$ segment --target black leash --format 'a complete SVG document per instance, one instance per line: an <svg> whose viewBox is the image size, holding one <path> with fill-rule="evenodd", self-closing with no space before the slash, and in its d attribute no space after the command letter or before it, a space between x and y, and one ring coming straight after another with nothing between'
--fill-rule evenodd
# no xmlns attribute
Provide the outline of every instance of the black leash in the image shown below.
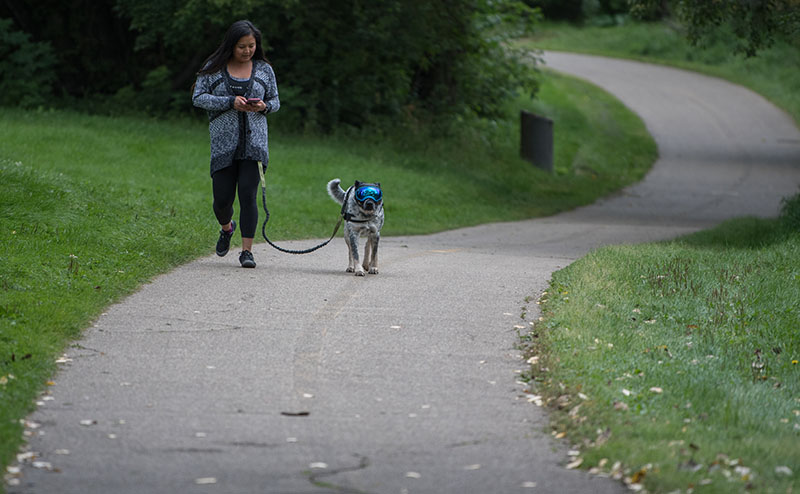
<svg viewBox="0 0 800 494"><path fill-rule="evenodd" d="M299 250L294 250L282 248L269 240L265 232L266 225L269 220L270 216L266 201L266 185L263 166L261 162L258 162L262 191L262 202L266 217L262 225L262 234L267 243L274 248L282 252L292 254L305 254L313 252L328 244L336 235L344 217L340 217L329 239L322 243L309 249Z"/></svg>

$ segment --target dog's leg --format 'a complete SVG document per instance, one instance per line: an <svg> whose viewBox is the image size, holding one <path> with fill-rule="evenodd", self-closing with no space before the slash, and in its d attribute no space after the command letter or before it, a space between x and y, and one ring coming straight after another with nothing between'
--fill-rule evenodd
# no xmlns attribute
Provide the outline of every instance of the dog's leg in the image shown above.
<svg viewBox="0 0 800 494"><path fill-rule="evenodd" d="M350 224L346 222L344 230L344 239L348 249L348 266L346 272L350 273L355 271L355 267L353 257L353 250L351 244L351 236L353 232Z"/></svg>
<svg viewBox="0 0 800 494"><path fill-rule="evenodd" d="M378 274L377 263L377 249L379 238L379 234L370 232L365 247L365 253L364 257L363 268L371 274Z"/></svg>
<svg viewBox="0 0 800 494"><path fill-rule="evenodd" d="M371 249L371 254L370 258L369 271L370 274L378 274L378 246L380 238L380 234L378 231L374 236L374 238L370 245Z"/></svg>
<svg viewBox="0 0 800 494"><path fill-rule="evenodd" d="M364 253L364 258L362 264L363 270L368 270L369 268L372 251L371 247L372 241L372 234L368 232L367 239L365 244Z"/></svg>
<svg viewBox="0 0 800 494"><path fill-rule="evenodd" d="M360 265L359 260L358 248L359 234L351 228L348 236L349 260L349 264L347 272L354 272L356 276L363 276L366 274L364 268Z"/></svg>

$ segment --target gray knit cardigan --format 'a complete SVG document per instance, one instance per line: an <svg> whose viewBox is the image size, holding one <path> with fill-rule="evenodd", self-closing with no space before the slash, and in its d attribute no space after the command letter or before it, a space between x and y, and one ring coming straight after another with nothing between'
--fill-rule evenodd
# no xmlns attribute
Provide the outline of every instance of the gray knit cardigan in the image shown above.
<svg viewBox="0 0 800 494"><path fill-rule="evenodd" d="M197 77L192 98L194 106L207 110L209 119L211 174L232 164L239 138L239 124L238 111L233 108L235 96L229 86L224 70L209 74L202 74ZM245 112L245 130L247 134L245 154L250 159L262 161L265 167L269 161L268 146L268 128L266 114L274 112L280 108L280 104L274 72L269 64L260 60L255 60L245 98L260 98L267 104L264 112Z"/></svg>

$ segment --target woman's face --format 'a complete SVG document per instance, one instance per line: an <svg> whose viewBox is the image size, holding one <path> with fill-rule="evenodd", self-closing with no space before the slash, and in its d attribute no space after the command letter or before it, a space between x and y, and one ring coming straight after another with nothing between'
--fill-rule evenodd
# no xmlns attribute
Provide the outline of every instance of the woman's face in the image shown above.
<svg viewBox="0 0 800 494"><path fill-rule="evenodd" d="M250 61L255 52L256 46L256 41L254 36L251 35L247 35L240 38L234 46L233 55L232 57L235 62L244 63Z"/></svg>

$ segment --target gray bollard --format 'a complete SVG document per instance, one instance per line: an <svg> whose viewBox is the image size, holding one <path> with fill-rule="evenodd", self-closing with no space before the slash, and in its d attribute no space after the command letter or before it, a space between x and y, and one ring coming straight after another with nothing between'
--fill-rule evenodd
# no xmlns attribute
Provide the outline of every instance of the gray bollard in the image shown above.
<svg viewBox="0 0 800 494"><path fill-rule="evenodd" d="M553 121L549 119L523 110L520 112L521 118L521 157L540 168L549 172L553 172Z"/></svg>

